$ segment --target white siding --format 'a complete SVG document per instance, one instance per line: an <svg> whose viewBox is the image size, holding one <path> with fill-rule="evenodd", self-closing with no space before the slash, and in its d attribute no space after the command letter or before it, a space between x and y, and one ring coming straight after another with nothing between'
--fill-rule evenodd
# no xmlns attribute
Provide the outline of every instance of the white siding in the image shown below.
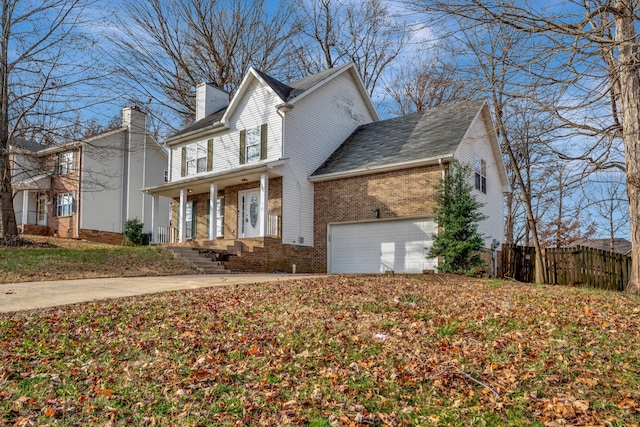
<svg viewBox="0 0 640 427"><path fill-rule="evenodd" d="M485 247L490 247L492 240L504 241L504 199L498 167L503 167L502 161L496 159L485 122L478 116L467 132L465 138L456 151L455 158L462 164L470 165L472 172L471 178L473 183L474 176L473 171L475 155L486 161L487 194L474 189L473 193L478 201L484 204L482 211L487 217L478 227L480 233L484 234L485 242Z"/></svg>
<svg viewBox="0 0 640 427"><path fill-rule="evenodd" d="M265 87L255 79L249 86L245 96L241 100L233 114L228 119L228 128L214 134L201 137L179 145L172 147L172 154L171 181L177 181L181 179L182 147L199 142L206 143L208 139L214 139L212 172L217 172L234 169L240 166L239 159L239 150L240 130L253 128L268 122L267 133L267 159L262 161L271 161L280 159L282 153L281 144L282 120L277 111L275 106L282 102L269 88Z"/></svg>
<svg viewBox="0 0 640 427"><path fill-rule="evenodd" d="M370 113L364 100L348 73L343 73L295 104L292 110L285 117L285 132L284 157L289 159L283 178L283 243L313 246L313 222L314 218L313 185L307 179L358 126L375 120ZM303 243L300 242L299 237L303 237Z"/></svg>
<svg viewBox="0 0 640 427"><path fill-rule="evenodd" d="M80 228L116 232L122 232L122 214L123 168L123 146L126 133L122 132L97 139L83 147L81 169Z"/></svg>

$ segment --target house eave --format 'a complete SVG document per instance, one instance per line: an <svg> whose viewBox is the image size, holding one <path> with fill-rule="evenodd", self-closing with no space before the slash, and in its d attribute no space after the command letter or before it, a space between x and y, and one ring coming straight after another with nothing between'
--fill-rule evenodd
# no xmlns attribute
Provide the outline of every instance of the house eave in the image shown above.
<svg viewBox="0 0 640 427"><path fill-rule="evenodd" d="M194 136L206 136L207 134L216 132L219 128L226 128L225 124L221 120L206 127L173 137L171 137L165 140L164 144L168 146L176 145L193 139Z"/></svg>
<svg viewBox="0 0 640 427"><path fill-rule="evenodd" d="M142 188L141 191L148 194L170 197L178 197L180 189L191 188L218 182L225 182L229 185L241 184L243 178L253 180L251 175L260 174L265 172L277 175L281 175L273 171L286 163L286 158L274 161L263 162L256 164L246 165L229 170L215 172L211 172L183 178L172 182L152 187ZM200 191L195 190L196 194Z"/></svg>
<svg viewBox="0 0 640 427"><path fill-rule="evenodd" d="M346 171L337 172L308 177L309 182L320 182L333 180L337 179L348 178L378 173L423 166L438 164L442 162L452 161L455 157L451 154L442 156L438 156L411 161L368 167Z"/></svg>

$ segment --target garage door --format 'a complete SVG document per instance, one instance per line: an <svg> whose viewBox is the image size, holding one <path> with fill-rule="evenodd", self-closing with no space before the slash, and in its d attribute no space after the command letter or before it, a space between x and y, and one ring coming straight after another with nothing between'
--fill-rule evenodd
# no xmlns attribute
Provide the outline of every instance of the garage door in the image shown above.
<svg viewBox="0 0 640 427"><path fill-rule="evenodd" d="M330 226L329 233L329 269L331 273L382 273L389 270L393 270L397 273L421 273L425 269L434 269L437 264L436 259L427 259L426 255L432 244L432 233L437 232L437 226L433 220L398 220L396 221L379 221L367 223L343 224L335 224Z"/></svg>

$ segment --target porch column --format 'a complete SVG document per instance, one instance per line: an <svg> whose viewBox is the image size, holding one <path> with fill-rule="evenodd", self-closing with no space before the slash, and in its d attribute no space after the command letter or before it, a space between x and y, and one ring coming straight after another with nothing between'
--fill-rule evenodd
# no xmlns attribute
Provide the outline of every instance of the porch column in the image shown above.
<svg viewBox="0 0 640 427"><path fill-rule="evenodd" d="M159 232L158 220L159 200L159 196L152 194L152 203L151 222L152 232L151 239L151 243L159 243L159 238L158 234Z"/></svg>
<svg viewBox="0 0 640 427"><path fill-rule="evenodd" d="M208 229L209 236L209 240L215 240L217 236L217 200L218 188L217 183L210 183L209 210L209 231Z"/></svg>
<svg viewBox="0 0 640 427"><path fill-rule="evenodd" d="M178 227L178 241L183 244L186 240L186 213L187 193L187 189L185 188L180 189L179 211L178 218L179 216Z"/></svg>
<svg viewBox="0 0 640 427"><path fill-rule="evenodd" d="M268 231L269 212L268 209L268 192L269 178L267 172L261 174L260 181L260 188L259 209L261 220L259 226L259 236L266 236Z"/></svg>
<svg viewBox="0 0 640 427"><path fill-rule="evenodd" d="M22 231L24 234L25 228L25 227L28 223L28 219L29 197L29 190L25 189L24 191L23 189L23 196L22 217Z"/></svg>

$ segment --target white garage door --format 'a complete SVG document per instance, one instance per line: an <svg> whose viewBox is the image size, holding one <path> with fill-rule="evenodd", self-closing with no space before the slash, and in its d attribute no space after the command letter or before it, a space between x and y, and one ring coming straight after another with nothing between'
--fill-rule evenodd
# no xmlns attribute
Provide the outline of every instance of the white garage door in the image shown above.
<svg viewBox="0 0 640 427"><path fill-rule="evenodd" d="M436 259L427 259L426 255L432 244L432 233L437 232L437 226L433 220L398 220L394 221L379 221L367 223L343 224L331 225L329 231L329 273L382 273L389 270L393 270L397 273L421 273L425 269L435 269L437 264Z"/></svg>

